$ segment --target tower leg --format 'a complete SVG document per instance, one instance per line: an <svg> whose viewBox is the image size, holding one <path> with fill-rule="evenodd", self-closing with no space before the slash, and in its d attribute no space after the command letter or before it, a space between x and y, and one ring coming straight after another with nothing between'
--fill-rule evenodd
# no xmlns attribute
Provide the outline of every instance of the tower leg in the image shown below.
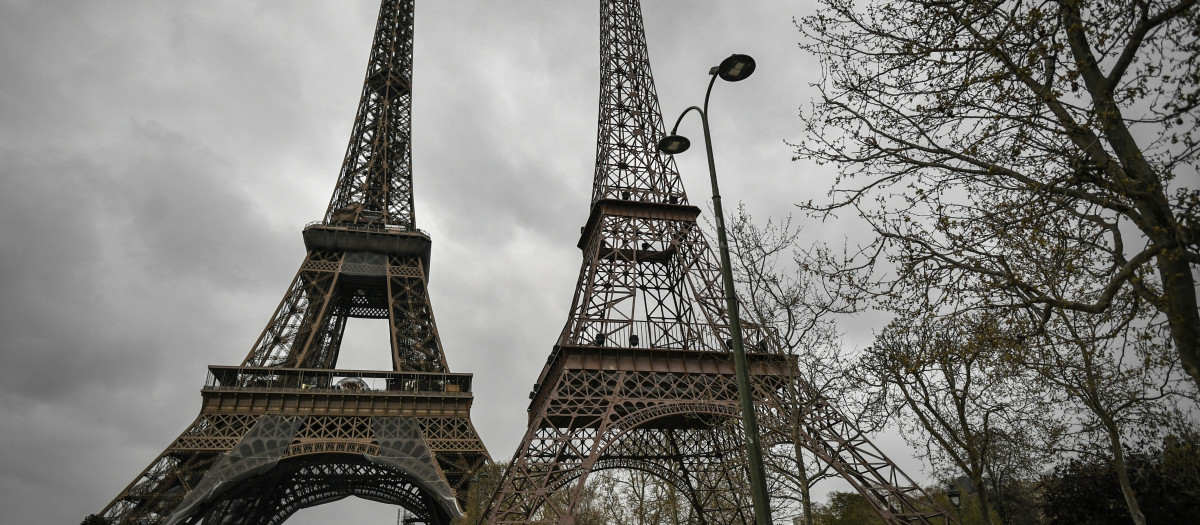
<svg viewBox="0 0 1200 525"><path fill-rule="evenodd" d="M230 525L271 525L280 523L300 509L351 496L400 505L432 524L448 524L462 515L460 504L464 500L466 480L488 459L468 420L453 418L375 417L351 416L220 415L204 414L101 513L113 524L156 524L226 523ZM442 463L451 467L450 471L443 470Z"/></svg>
<svg viewBox="0 0 1200 525"><path fill-rule="evenodd" d="M232 450L221 454L197 485L190 490L165 521L165 525L176 525L197 511L198 507L220 496L240 480L269 470L277 464L303 423L304 417L290 417L279 415L263 415L243 437Z"/></svg>
<svg viewBox="0 0 1200 525"><path fill-rule="evenodd" d="M525 523L573 524L590 472L612 469L630 469L645 472L670 484L686 497L701 523L748 523L751 518L742 437L736 424L738 412L734 377L718 371L722 358L712 355L686 354L697 361L683 363L684 356L662 351L661 371L635 369L638 365L655 368L652 362L623 361L620 350L610 355L598 355L578 369L571 366L544 375L559 377L541 398L542 404L489 505L486 521L492 524ZM554 364L583 363L592 349L569 349ZM667 371L671 368L714 371L708 374Z"/></svg>
<svg viewBox="0 0 1200 525"><path fill-rule="evenodd" d="M314 250L307 254L289 289L251 351L243 362L243 366L268 367L317 368L332 368L331 363L336 360L336 350L331 356L329 350L337 348L344 322L333 330L328 329L332 319L333 299L340 275L344 254L340 253ZM334 340L322 341L324 334Z"/></svg>

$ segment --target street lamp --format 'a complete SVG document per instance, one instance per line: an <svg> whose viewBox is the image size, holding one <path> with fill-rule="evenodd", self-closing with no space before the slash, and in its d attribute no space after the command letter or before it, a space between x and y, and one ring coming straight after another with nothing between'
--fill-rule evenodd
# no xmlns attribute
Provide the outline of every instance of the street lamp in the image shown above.
<svg viewBox="0 0 1200 525"><path fill-rule="evenodd" d="M756 64L751 56L734 53L709 71L711 78L702 107L690 106L682 112L668 136L659 141L657 148L660 152L671 155L684 152L690 147L690 140L677 134L678 126L686 114L694 110L700 114L703 130L713 196L713 203L718 235L718 243L729 321L744 431L746 436L749 472L756 524L761 525L772 524L758 433L758 427L751 394L748 365L743 343L738 304L735 295L730 258L712 147L708 117L708 105L711 92L717 78L731 82L743 80L752 74Z"/></svg>
<svg viewBox="0 0 1200 525"><path fill-rule="evenodd" d="M946 494L951 504L955 507L957 516L961 524L961 513L960 509L961 501L961 494L958 489L952 485L946 493Z"/></svg>

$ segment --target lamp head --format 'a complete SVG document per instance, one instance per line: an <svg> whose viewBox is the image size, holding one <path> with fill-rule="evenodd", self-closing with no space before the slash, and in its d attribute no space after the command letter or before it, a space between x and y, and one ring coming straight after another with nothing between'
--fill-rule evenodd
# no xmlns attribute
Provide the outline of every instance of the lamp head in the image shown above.
<svg viewBox="0 0 1200 525"><path fill-rule="evenodd" d="M680 135L670 135L660 140L657 145L658 151L665 154L672 155L686 151L690 146L690 142L687 138Z"/></svg>
<svg viewBox="0 0 1200 525"><path fill-rule="evenodd" d="M716 69L716 73L723 80L730 82L736 82L744 79L750 76L755 69L756 64L753 58L747 55L741 54L733 54L721 62Z"/></svg>
<svg viewBox="0 0 1200 525"><path fill-rule="evenodd" d="M957 489L952 487L946 493L948 498L952 505L958 508L961 503L961 493Z"/></svg>

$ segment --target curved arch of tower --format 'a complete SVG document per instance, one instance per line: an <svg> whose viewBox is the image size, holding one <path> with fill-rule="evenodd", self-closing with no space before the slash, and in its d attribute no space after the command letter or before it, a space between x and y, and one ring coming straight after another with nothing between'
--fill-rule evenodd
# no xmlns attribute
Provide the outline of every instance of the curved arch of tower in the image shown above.
<svg viewBox="0 0 1200 525"><path fill-rule="evenodd" d="M210 366L199 417L100 513L111 524L160 524L205 523L275 525L301 509L351 496L400 505L428 524L446 525L461 516L473 474L490 459L470 420L472 375L450 372L438 335L427 287L431 240L416 227L413 205L410 136L414 0L382 0L355 122L341 171L323 221L304 228L303 237L308 252L281 303L240 366ZM345 370L336 368L342 339L349 318L387 319L392 370Z"/></svg>

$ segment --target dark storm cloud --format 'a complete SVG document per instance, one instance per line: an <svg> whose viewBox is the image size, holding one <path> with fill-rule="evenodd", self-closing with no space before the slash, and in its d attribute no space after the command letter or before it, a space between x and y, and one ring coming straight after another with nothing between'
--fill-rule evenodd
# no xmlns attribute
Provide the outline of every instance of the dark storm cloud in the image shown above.
<svg viewBox="0 0 1200 525"><path fill-rule="evenodd" d="M106 503L195 418L206 365L240 363L276 306L304 254L299 230L324 212L349 136L378 5L375 0L294 0L118 1L7 0L0 2L0 286L0 408L7 419L0 429L0 506L13 523L75 523ZM496 460L509 459L524 431L527 394L565 321L579 267L578 229L586 219L595 152L599 12L596 2L544 0L418 1L414 90L414 171L418 225L434 236L431 296L449 362L456 371L476 373L474 421ZM761 216L787 214L791 202L804 199L802 178L817 175L812 166L792 163L785 141L799 135L795 109L807 101L815 64L797 53L791 18L808 12L807 3L646 0L644 10L655 77L668 127L684 107L700 103L709 67L732 52L752 53L760 62L754 79L714 91L713 127L726 202L746 201ZM328 518L374 520L392 511L346 503L300 514L289 523L317 523ZM679 159L692 202L707 208L708 188L702 154ZM379 353L379 344L365 337L361 353ZM695 136L700 126L694 118L681 128Z"/></svg>

